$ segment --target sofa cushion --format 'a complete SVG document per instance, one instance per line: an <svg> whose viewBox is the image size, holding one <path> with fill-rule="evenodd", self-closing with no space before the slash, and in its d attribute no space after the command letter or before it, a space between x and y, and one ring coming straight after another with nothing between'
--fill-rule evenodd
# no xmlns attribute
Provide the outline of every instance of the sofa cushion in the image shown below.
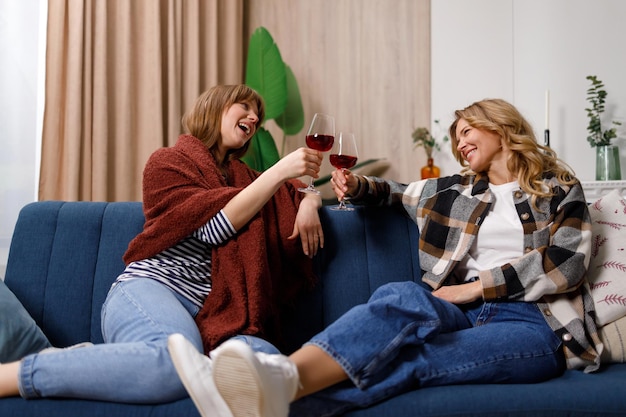
<svg viewBox="0 0 626 417"><path fill-rule="evenodd" d="M599 329L599 335L604 345L604 349L602 353L602 363L622 363L626 362L626 315L612 322L607 324Z"/></svg>
<svg viewBox="0 0 626 417"><path fill-rule="evenodd" d="M48 340L39 327L17 298L5 284L4 281L0 280L0 363L15 361L29 354L38 352L43 349L51 346Z"/></svg>
<svg viewBox="0 0 626 417"><path fill-rule="evenodd" d="M285 353L290 353L338 318L354 305L365 303L376 288L390 281L410 280L421 284L421 272L418 256L418 229L414 222L400 210L399 212L382 207L355 206L355 210L350 212L336 211L324 206L320 212L324 235L324 246L314 258L314 270L319 282L311 293L306 294L295 302L297 308L294 314L283 319L286 326L285 334L290 334Z"/></svg>
<svg viewBox="0 0 626 417"><path fill-rule="evenodd" d="M618 319L626 315L626 201L616 189L600 198L591 205L589 209L592 222L592 247L588 278L597 313L597 323L601 326Z"/></svg>
<svg viewBox="0 0 626 417"><path fill-rule="evenodd" d="M143 223L141 203L114 203L70 202L38 202L22 210L14 235L7 265L6 283L50 338L67 342L88 340L90 334L98 334L97 316L89 311L98 311L112 281L123 268L121 257L129 241L140 230ZM321 212L326 240L325 248L314 259L321 283L301 302L294 302L298 314L294 314L293 325L301 333L293 333L294 340L308 337L335 319L353 304L365 301L374 289L388 281L410 279L419 282L420 270L417 254L417 229L412 221L385 208L362 208L350 213L332 212L324 207ZM622 416L626 407L623 384L626 379L626 364L611 364L592 374L568 370L562 377L537 384L507 384L457 385L418 389L380 403L367 409L350 411L345 417L414 416L446 417L497 416L561 417ZM0 399L0 416L41 417L121 417L200 416L189 398L165 404L143 405L72 399L51 399L25 400L19 397ZM76 251L86 250L93 254L95 250L86 247L97 246L98 256L90 258L97 264L88 269L88 256L74 256ZM70 279L62 286L63 275L76 274L81 279ZM78 303L78 297L87 297L90 308ZM62 291L75 293L70 303ZM78 295L70 286L85 287ZM83 217L92 217L93 224Z"/></svg>
<svg viewBox="0 0 626 417"><path fill-rule="evenodd" d="M614 364L596 373L589 374L576 370L568 370L561 376L541 383L519 384L469 384L441 386L417 389L365 409L348 412L343 417L384 417L389 416L452 417L575 417L624 416L624 384L626 373L626 364Z"/></svg>
<svg viewBox="0 0 626 417"><path fill-rule="evenodd" d="M141 202L120 202L116 203L44 201L28 204L20 212L11 244L5 279L6 284L21 302L54 346L63 347L87 341L101 344L100 310L111 284L124 269L123 254L130 240L141 231L144 221Z"/></svg>
<svg viewBox="0 0 626 417"><path fill-rule="evenodd" d="M7 417L108 417L201 417L190 397L173 402L158 404L139 404L121 403L91 400L56 398L45 398L33 400L26 400L20 397L10 397L0 399L0 416Z"/></svg>

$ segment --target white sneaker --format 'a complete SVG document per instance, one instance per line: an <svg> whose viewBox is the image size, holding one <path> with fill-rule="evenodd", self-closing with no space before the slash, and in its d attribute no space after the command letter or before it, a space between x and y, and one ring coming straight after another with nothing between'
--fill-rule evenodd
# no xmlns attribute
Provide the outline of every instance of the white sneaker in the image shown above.
<svg viewBox="0 0 626 417"><path fill-rule="evenodd" d="M299 383L298 371L294 363L285 356L278 354L272 355L259 352L255 353L250 346L237 339L225 342L210 354L213 362L213 376L216 387L224 400L228 405L234 417L287 417L289 413L289 405L295 396Z"/></svg>
<svg viewBox="0 0 626 417"><path fill-rule="evenodd" d="M202 417L233 417L227 405L221 397L214 384L212 376L212 360L208 357L198 351L194 345L190 342L181 334L173 334L168 337L168 349L172 360L178 374L182 382Z"/></svg>

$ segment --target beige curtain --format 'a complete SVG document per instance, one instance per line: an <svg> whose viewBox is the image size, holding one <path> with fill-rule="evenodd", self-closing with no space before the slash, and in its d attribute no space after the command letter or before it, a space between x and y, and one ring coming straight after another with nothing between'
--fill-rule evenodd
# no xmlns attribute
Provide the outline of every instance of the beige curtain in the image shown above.
<svg viewBox="0 0 626 417"><path fill-rule="evenodd" d="M243 81L243 0L49 0L46 67L46 98L43 130L39 198L64 200L113 201L141 200L142 170L149 155L159 147L172 145L181 131L180 117L198 95L212 85L224 83L239 83Z"/></svg>

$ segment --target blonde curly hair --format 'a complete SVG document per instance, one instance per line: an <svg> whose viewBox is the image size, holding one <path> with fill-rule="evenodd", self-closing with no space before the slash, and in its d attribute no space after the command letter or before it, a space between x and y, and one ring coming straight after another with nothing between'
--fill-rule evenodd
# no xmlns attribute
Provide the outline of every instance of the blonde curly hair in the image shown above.
<svg viewBox="0 0 626 417"><path fill-rule="evenodd" d="M554 191L546 188L543 179L547 176L554 176L561 184L572 185L578 182L572 169L557 157L555 152L551 148L538 144L535 135L531 126L513 105L501 99L487 99L473 103L464 109L455 111L455 119L449 129L449 135L451 139L453 155L463 168L461 173L473 173L460 151L457 148L459 142L455 132L460 119L464 119L471 127L481 130L492 132L500 136L511 151L511 156L507 162L507 168L512 173L516 173L516 178L522 190L531 195L531 200L536 207L536 198L548 198L553 195ZM485 173L474 173L480 175Z"/></svg>

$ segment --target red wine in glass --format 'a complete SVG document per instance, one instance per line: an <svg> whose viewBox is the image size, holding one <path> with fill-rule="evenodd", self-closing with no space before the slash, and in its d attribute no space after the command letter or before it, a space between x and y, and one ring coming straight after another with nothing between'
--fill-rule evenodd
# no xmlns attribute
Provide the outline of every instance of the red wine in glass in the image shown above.
<svg viewBox="0 0 626 417"><path fill-rule="evenodd" d="M331 165L338 169L347 169L351 168L356 165L358 158L355 156L348 155L330 154L329 158Z"/></svg>
<svg viewBox="0 0 626 417"><path fill-rule="evenodd" d="M335 134L335 126L334 117L321 113L315 113L312 121L306 136L306 145L310 148L322 152L329 151L333 146ZM314 186L313 176L311 177L309 185L304 188L299 188L299 191L308 193L321 194Z"/></svg>
<svg viewBox="0 0 626 417"><path fill-rule="evenodd" d="M308 147L319 151L324 152L328 151L332 148L334 141L334 136L323 134L314 134L306 136L306 143Z"/></svg>
<svg viewBox="0 0 626 417"><path fill-rule="evenodd" d="M340 170L349 169L355 166L358 159L358 155L355 136L353 133L341 132L339 135L339 139L335 142L329 157L331 165ZM351 211L354 209L345 205L345 201L348 200L344 197L340 200L339 205L331 207L331 210L347 211Z"/></svg>

